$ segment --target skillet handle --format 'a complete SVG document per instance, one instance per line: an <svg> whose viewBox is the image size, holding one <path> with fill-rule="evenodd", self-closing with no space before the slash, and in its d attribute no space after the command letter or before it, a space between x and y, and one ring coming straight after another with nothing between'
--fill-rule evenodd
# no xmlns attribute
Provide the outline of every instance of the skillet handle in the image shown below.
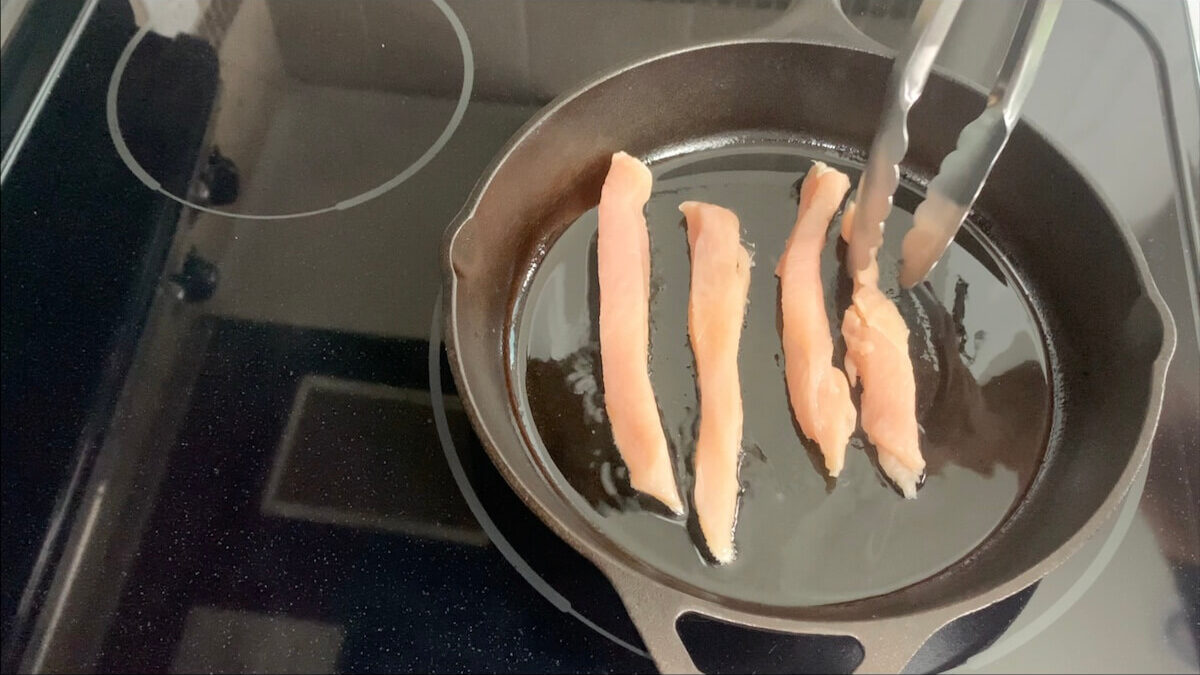
<svg viewBox="0 0 1200 675"><path fill-rule="evenodd" d="M694 610L687 604L685 596L639 576L616 565L604 564L599 566L612 583L649 652L650 656L661 673L699 674L698 670L677 631L676 622L683 614Z"/></svg>
<svg viewBox="0 0 1200 675"><path fill-rule="evenodd" d="M854 668L853 673L901 673L920 649L944 623L928 623L919 619L889 619L869 627L864 626L854 629L851 635L860 642L864 651L863 660Z"/></svg>
<svg viewBox="0 0 1200 675"><path fill-rule="evenodd" d="M665 673L700 673L677 631L676 622L684 613L694 613L725 621L771 630L802 634L851 636L860 643L864 652L863 660L854 668L853 673L900 673L932 635L948 621L947 617L927 614L909 617L882 619L861 623L839 623L821 624L793 621L762 623L753 617L713 607L614 564L608 563L599 565L618 593L659 671Z"/></svg>
<svg viewBox="0 0 1200 675"><path fill-rule="evenodd" d="M854 48L876 53L892 51L861 32L843 12L838 0L812 0L793 3L779 18L763 27L755 29L748 37L787 40L798 40Z"/></svg>

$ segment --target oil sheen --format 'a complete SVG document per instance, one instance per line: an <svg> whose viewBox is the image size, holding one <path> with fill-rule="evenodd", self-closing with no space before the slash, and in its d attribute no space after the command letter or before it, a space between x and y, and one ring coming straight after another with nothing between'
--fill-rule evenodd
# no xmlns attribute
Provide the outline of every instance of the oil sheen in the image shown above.
<svg viewBox="0 0 1200 675"><path fill-rule="evenodd" d="M900 291L896 278L900 245L920 196L917 184L902 180L880 254L881 286L897 303L909 326L927 477L917 500L905 501L884 479L861 427L852 438L841 477L828 480L818 449L800 433L789 408L783 365L778 281L773 272L795 220L798 182L815 158L847 172L856 184L860 166L824 149L794 145L736 144L676 156L654 163L655 188L646 210L651 242L651 375L681 490L690 504L698 404L687 322L690 263L679 203L690 199L714 202L736 212L755 262L739 358L745 419L740 476L743 491L736 530L737 560L721 567L706 560L693 514L678 519L632 490L607 426L600 369L594 209L580 216L551 247L535 273L517 319L516 368L522 417L555 482L566 485L570 498L610 540L663 573L720 596L781 607L822 605L883 594L924 579L963 558L1004 521L1027 488L1041 462L1051 422L1051 384L1041 329L1010 269L969 221L925 283L910 291ZM836 217L822 259L822 274L837 366L842 367L841 317L850 299L851 286L843 273Z"/></svg>

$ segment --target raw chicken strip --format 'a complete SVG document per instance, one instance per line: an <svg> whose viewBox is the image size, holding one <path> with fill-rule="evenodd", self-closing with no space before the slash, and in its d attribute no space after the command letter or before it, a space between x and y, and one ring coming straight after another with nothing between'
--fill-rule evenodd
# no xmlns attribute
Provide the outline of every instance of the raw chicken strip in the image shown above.
<svg viewBox="0 0 1200 675"><path fill-rule="evenodd" d="M700 403L700 420L695 456L695 484L694 501L700 527L710 552L718 563L729 563L735 556L733 537L738 505L739 482L738 478L743 422L743 412L738 369L738 351L750 280L751 257L740 241L740 224L735 214L719 206L689 201L679 205L686 217L689 245L691 252L691 281L689 305L689 336L695 356Z"/></svg>
<svg viewBox="0 0 1200 675"><path fill-rule="evenodd" d="M918 484L926 465L919 448L919 435L916 417L916 393L913 369L908 350L908 329L896 306L878 287L877 251L870 251L870 265L855 274L852 301L843 318L842 331L847 345L846 370L851 382L862 379L861 423L870 440L876 447L881 468L901 490L906 498L915 498ZM855 205L850 203L843 217L843 222L852 222ZM849 232L843 226L843 238Z"/></svg>
<svg viewBox="0 0 1200 675"><path fill-rule="evenodd" d="M855 428L857 415L850 398L849 385L843 372L832 365L833 345L826 313L820 270L820 258L829 224L851 183L846 175L817 161L808 172L802 184L797 219L775 273L780 279L783 320L783 344L789 399L796 419L805 435L819 444L830 477L838 476L844 465L846 445Z"/></svg>
<svg viewBox="0 0 1200 675"><path fill-rule="evenodd" d="M643 210L651 191L652 178L648 169L638 160L623 152L613 155L598 207L599 223L597 249L600 296L600 344L606 407L615 443L629 471L631 485L639 491L656 498L677 514L683 514L683 505L675 481L671 459L648 372L650 272L648 232Z"/></svg>

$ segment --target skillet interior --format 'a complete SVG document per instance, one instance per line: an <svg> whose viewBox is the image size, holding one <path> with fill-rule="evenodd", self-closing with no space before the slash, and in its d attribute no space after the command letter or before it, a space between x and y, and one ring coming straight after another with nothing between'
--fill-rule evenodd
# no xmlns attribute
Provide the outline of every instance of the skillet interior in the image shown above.
<svg viewBox="0 0 1200 675"><path fill-rule="evenodd" d="M818 449L799 432L789 406L780 334L779 283L773 272L796 214L796 181L814 157L842 165L856 179L859 166L822 148L766 139L687 153L655 164L656 187L647 209L652 245L652 323L651 376L684 497L691 498L699 402L687 318L691 268L679 204L684 199L710 200L733 209L741 218L744 240L756 252L739 356L744 419L741 481L745 485L737 520L738 561L728 566L709 565L695 517L674 518L631 488L605 416L599 345L599 298L595 251L596 211L590 209L555 242L529 286L519 319L515 386L523 425L554 481L575 488L566 494L612 540L668 574L727 596L784 607L848 601L885 593L920 580L964 557L1000 525L1021 497L1040 464L1052 417L1047 354L1033 308L1024 303L1015 273L975 234L965 232L939 265L930 282L911 292L900 292L894 271L918 196L909 183L898 195L880 255L884 284L912 329L909 340L915 371L928 480L919 500L905 501L884 483L873 449L861 432L852 439L845 469L836 481L827 478ZM835 337L853 290L838 259L845 249L833 227L821 257L825 307ZM844 346L837 338L833 362L840 366Z"/></svg>

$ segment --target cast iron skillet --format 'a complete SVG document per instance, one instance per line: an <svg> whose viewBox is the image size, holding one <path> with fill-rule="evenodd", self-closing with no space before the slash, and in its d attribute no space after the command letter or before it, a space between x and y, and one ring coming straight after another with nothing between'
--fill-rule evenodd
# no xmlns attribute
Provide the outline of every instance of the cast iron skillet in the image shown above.
<svg viewBox="0 0 1200 675"><path fill-rule="evenodd" d="M713 139L774 138L781 144L815 138L851 151L869 147L891 61L874 53L814 42L742 41L694 48L649 59L604 77L553 102L521 130L502 151L446 234L444 246L447 346L458 389L483 444L512 487L541 519L612 579L660 670L677 673L696 669L676 632L676 619L690 612L769 631L854 636L865 648L862 672L900 671L928 637L946 623L1022 590L1062 562L1115 511L1148 451L1159 416L1165 370L1175 345L1174 326L1138 249L1086 181L1048 141L1023 123L1016 129L977 205L981 237L1004 256L1035 312L1049 356L1052 417L1031 482L998 527L965 557L900 589L851 601L803 606L747 601L674 576L606 534L545 451L521 388L524 358L518 347L525 295L540 264L567 227L596 205L610 156L616 149L651 158L712 146ZM935 74L910 120L909 171L928 175L953 145L958 131L984 107L982 93ZM743 380L743 390L760 385Z"/></svg>

